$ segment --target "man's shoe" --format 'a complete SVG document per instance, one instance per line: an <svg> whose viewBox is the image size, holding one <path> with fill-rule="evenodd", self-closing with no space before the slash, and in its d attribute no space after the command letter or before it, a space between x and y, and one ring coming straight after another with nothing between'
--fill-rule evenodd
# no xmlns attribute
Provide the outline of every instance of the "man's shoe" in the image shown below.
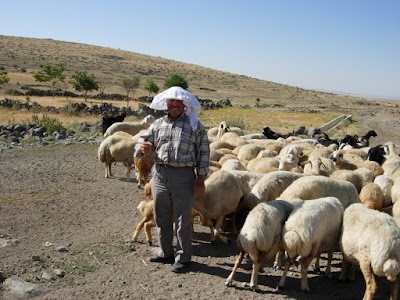
<svg viewBox="0 0 400 300"><path fill-rule="evenodd" d="M183 273L189 271L190 267L190 262L185 263L175 262L172 267L171 271L175 273Z"/></svg>
<svg viewBox="0 0 400 300"><path fill-rule="evenodd" d="M174 262L174 257L173 255L169 257L160 257L157 255L155 255L146 259L148 262L163 263L165 264L170 263L170 264Z"/></svg>

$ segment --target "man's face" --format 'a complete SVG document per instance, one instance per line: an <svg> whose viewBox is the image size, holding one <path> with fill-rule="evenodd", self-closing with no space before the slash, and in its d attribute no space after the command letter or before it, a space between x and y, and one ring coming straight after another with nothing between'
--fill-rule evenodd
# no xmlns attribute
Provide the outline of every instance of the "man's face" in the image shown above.
<svg viewBox="0 0 400 300"><path fill-rule="evenodd" d="M174 120L176 119L184 112L185 106L183 103L183 101L174 99L168 99L167 102L167 107L170 117Z"/></svg>

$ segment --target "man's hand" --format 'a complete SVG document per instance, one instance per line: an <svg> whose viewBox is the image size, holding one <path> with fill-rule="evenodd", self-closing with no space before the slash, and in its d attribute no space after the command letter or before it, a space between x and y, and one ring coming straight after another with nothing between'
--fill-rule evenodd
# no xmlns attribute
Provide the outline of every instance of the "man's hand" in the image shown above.
<svg viewBox="0 0 400 300"><path fill-rule="evenodd" d="M141 144L140 149L142 153L147 154L151 153L153 149L153 146L151 142L146 141Z"/></svg>

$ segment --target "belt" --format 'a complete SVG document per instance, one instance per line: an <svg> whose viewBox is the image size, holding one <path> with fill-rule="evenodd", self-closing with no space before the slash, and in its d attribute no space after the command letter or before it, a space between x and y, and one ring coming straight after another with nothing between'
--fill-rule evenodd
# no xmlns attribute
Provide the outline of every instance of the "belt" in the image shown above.
<svg viewBox="0 0 400 300"><path fill-rule="evenodd" d="M182 167L178 167L167 164L158 164L158 166L160 166L164 168L171 169L177 169L190 168L194 168L192 167L186 166Z"/></svg>

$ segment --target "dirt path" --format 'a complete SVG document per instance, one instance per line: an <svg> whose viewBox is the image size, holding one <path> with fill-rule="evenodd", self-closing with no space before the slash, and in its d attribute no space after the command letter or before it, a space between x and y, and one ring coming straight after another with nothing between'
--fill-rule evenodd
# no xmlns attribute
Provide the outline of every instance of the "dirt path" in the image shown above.
<svg viewBox="0 0 400 300"><path fill-rule="evenodd" d="M144 243L144 234L139 235L141 243L127 244L140 217L135 208L143 198L143 191L138 189L134 181L128 182L121 179L125 172L123 165L112 167L116 178L104 179L104 168L97 160L97 145L51 145L44 147L0 152L0 241L7 241L11 244L0 248L0 270L4 277L18 276L24 280L39 284L41 292L35 299L179 299L361 299L364 292L364 283L361 273L357 274L355 283L340 284L319 274L311 274L309 282L311 294L303 294L300 290L299 271L291 269L285 291L275 290L282 272L271 269L272 262L268 262L259 279L261 292L255 293L241 283L249 281L251 264L247 261L236 275L237 287L227 288L224 283L232 268L238 252L234 242L229 245L220 242L211 246L208 229L195 224L193 248L193 270L185 274L175 274L170 271L170 265L147 264L142 260L152 254L155 248ZM389 289L387 283L380 279L377 299L387 299ZM52 274L55 269L63 269L66 275L62 278L55 276L51 281L41 278L44 272ZM340 270L340 254L335 254L333 273L336 279ZM0 299L15 299L4 288L4 283L0 290ZM57 251L58 246L64 246L67 252ZM236 239L232 233L226 232L231 239ZM325 258L322 263L322 271L326 262Z"/></svg>

